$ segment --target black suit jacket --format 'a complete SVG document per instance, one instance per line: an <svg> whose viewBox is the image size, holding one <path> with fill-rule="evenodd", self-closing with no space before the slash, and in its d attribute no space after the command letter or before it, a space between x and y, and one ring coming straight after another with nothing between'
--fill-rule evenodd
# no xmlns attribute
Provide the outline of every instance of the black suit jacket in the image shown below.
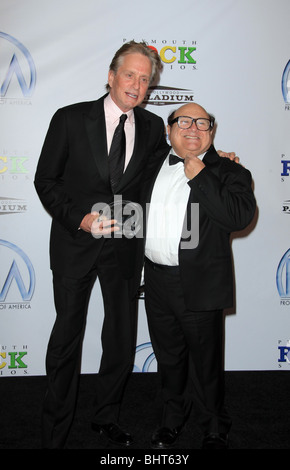
<svg viewBox="0 0 290 470"><path fill-rule="evenodd" d="M78 230L83 217L90 212L94 204L101 203L109 204L114 200L109 179L108 154L104 110L104 96L97 101L80 103L68 106L57 111L53 117L42 149L35 177L35 186L41 201L53 218L51 232L50 247L51 269L70 278L81 278L90 270L104 242L103 238L96 239L82 230ZM122 178L117 192L125 200L139 202L142 178L145 168L161 157L168 147L164 135L164 120L139 107L134 109L135 119L135 144L132 157ZM135 252L137 240L124 238L114 240L116 254L125 278L131 278L134 273Z"/></svg>
<svg viewBox="0 0 290 470"><path fill-rule="evenodd" d="M204 311L228 308L233 305L233 279L232 256L230 242L230 233L244 229L251 221L255 213L256 204L252 188L252 178L250 172L242 166L233 162L226 158L220 158L212 145L203 160L205 167L197 176L188 182L191 189L188 202L186 218L188 232L196 228L191 226L191 203L199 203L199 242L195 248L189 248L190 236L180 240L179 251L179 260L180 272L186 305L189 310L196 311ZM150 200L153 184L148 181L147 192L147 200ZM155 180L161 166L160 165L155 175Z"/></svg>

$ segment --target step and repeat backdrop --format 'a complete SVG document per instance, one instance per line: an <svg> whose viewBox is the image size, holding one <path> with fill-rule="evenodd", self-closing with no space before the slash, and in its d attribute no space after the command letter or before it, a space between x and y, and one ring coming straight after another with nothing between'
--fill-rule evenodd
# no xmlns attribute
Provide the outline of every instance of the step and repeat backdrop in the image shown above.
<svg viewBox="0 0 290 470"><path fill-rule="evenodd" d="M55 317L48 249L51 220L39 201L33 185L35 171L42 145L51 117L58 108L76 102L94 100L104 94L109 64L116 50L124 43L132 39L145 41L159 51L164 67L158 87L148 90L146 108L166 119L169 113L183 103L197 102L215 115L217 121L216 148L237 153L242 164L252 172L258 207L255 219L246 231L233 234L232 239L236 286L235 307L226 313L225 328L225 366L227 370L290 370L290 28L290 0L184 0L181 4L163 0L153 1L77 0L1 0L0 9L0 366L0 377L45 375L45 357L47 344ZM98 371L101 352L100 336L103 318L103 303L97 281L90 300L83 350L82 373L94 373ZM139 320L135 372L156 372L156 361L150 344L143 299L139 303ZM80 169L83 163L80 155Z"/></svg>

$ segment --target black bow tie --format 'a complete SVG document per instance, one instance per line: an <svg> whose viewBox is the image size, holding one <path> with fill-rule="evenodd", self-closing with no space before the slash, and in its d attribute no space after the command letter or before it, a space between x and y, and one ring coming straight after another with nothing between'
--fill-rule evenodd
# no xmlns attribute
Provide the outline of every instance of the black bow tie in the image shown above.
<svg viewBox="0 0 290 470"><path fill-rule="evenodd" d="M177 156L173 154L170 154L169 157L169 165L174 165L180 162L183 163L184 163L184 159Z"/></svg>

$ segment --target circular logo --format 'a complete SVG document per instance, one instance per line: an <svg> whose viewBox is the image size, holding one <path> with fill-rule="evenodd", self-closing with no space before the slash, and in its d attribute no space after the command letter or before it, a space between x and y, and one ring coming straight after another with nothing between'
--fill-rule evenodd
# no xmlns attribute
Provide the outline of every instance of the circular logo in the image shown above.
<svg viewBox="0 0 290 470"><path fill-rule="evenodd" d="M147 342L141 344L136 347L136 355L135 359L134 372L143 372L141 373L150 372L152 368L154 372L154 366L156 366L156 359L152 346L151 342Z"/></svg>
<svg viewBox="0 0 290 470"><path fill-rule="evenodd" d="M0 286L0 302L4 302L9 291L13 283L17 286L22 298L23 302L30 301L33 295L35 286L35 274L33 266L27 255L17 246L5 240L0 240L0 245L2 269L6 276L3 286Z"/></svg>
<svg viewBox="0 0 290 470"><path fill-rule="evenodd" d="M282 90L283 96L285 103L290 104L290 59L284 70L282 78Z"/></svg>

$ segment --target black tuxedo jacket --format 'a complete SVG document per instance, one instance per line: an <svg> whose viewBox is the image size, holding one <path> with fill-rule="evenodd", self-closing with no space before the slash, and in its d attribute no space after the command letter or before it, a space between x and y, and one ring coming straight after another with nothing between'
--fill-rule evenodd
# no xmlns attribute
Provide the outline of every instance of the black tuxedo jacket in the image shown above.
<svg viewBox="0 0 290 470"><path fill-rule="evenodd" d="M109 178L108 154L104 110L104 96L97 101L80 103L68 106L57 111L53 117L42 149L35 177L35 186L41 201L53 218L51 231L50 246L51 269L70 278L80 278L88 272L95 261L104 241L104 238L97 238L79 229L83 217L90 212L94 204L101 203L109 204L114 200ZM145 168L160 158L168 148L165 138L163 119L139 107L134 109L135 119L135 144L132 157L120 182L117 192L123 199L139 203L141 183ZM133 276L135 264L135 252L137 240L123 237L114 240L116 254L125 279Z"/></svg>
<svg viewBox="0 0 290 470"><path fill-rule="evenodd" d="M184 248L189 245L190 237L185 238L180 240L179 251L179 264L186 305L189 310L196 311L204 311L222 309L232 307L233 303L233 279L232 256L230 242L230 233L244 229L251 221L255 213L256 204L252 188L252 180L250 172L240 165L233 162L226 158L220 158L212 145L203 160L205 167L197 176L188 182L191 189L189 197L186 216L187 231L193 230L191 216L191 203L199 203L199 242L195 248ZM148 181L145 190L145 198L150 201L153 186L161 165L156 169L154 181Z"/></svg>

